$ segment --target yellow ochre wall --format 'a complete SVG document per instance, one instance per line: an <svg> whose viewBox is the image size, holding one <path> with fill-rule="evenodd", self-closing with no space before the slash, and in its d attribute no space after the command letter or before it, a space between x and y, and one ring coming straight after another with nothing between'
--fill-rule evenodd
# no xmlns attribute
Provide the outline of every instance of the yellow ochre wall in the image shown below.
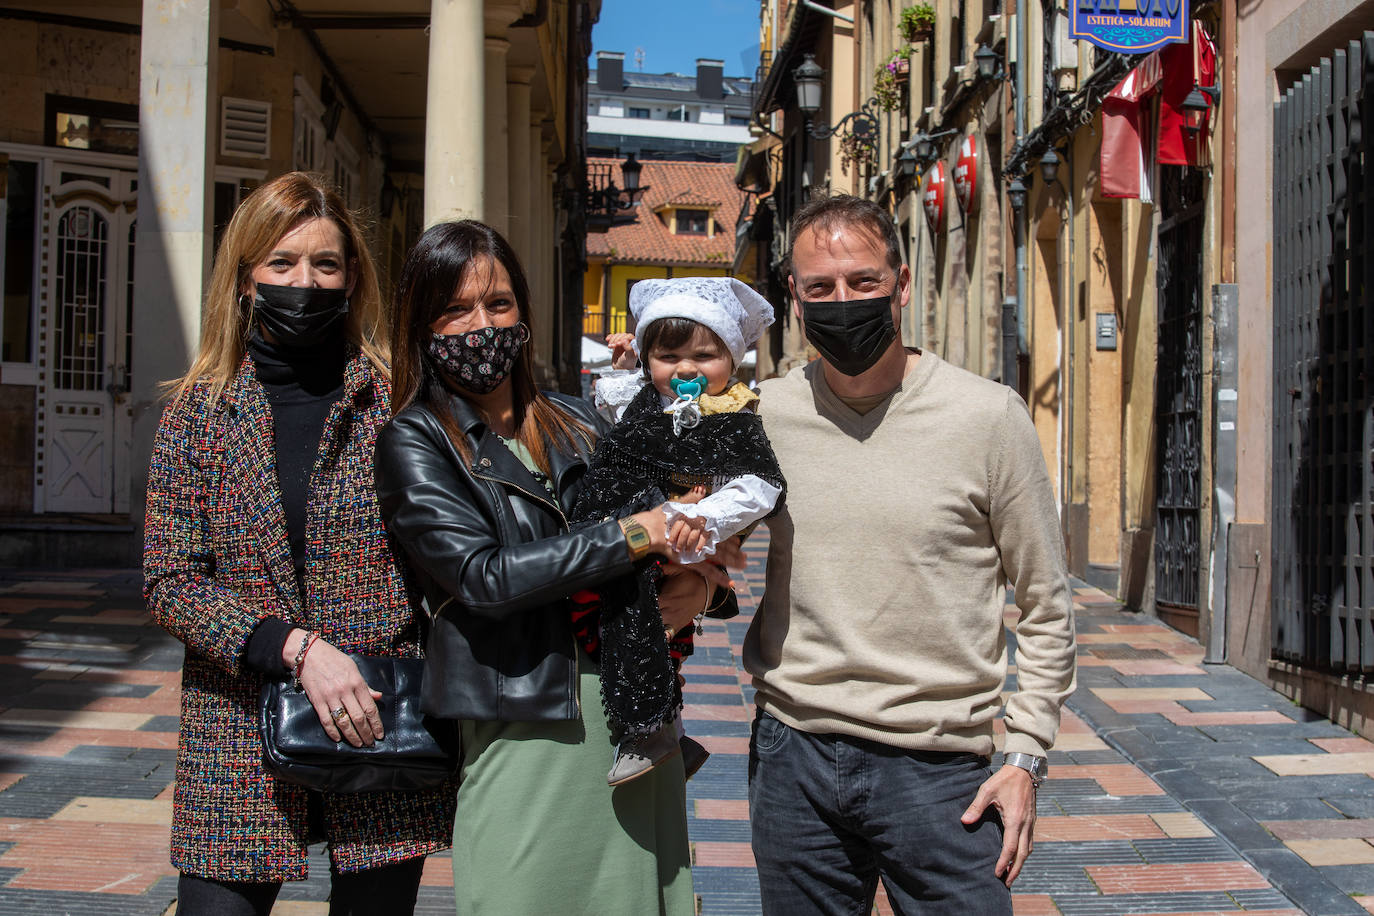
<svg viewBox="0 0 1374 916"><path fill-rule="evenodd" d="M686 266L617 264L607 265L598 261L589 262L584 281L584 334L608 333L628 329L628 281L655 278L669 278L677 276L729 277L729 269ZM600 318L609 297L609 328L599 331Z"/></svg>

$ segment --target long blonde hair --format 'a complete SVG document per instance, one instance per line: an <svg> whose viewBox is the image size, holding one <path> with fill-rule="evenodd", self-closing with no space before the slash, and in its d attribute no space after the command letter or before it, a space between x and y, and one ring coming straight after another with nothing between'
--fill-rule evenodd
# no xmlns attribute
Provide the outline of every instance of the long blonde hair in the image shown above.
<svg viewBox="0 0 1374 916"><path fill-rule="evenodd" d="M244 356L253 321L251 300L240 295L250 282L252 270L267 258L282 238L304 223L316 218L328 218L339 227L345 242L347 264L356 277L346 323L348 339L358 346L379 371L386 374L389 361L387 328L376 270L357 217L350 212L334 188L320 176L298 171L284 174L255 189L236 209L219 244L203 308L201 332L197 354L185 376L167 383L168 391L180 395L202 380L210 381L212 399L220 394L236 374Z"/></svg>

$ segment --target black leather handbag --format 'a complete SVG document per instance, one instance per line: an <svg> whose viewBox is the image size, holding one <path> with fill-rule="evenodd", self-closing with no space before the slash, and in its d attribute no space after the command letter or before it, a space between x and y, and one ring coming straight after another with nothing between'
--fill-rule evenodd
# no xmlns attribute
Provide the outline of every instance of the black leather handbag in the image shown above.
<svg viewBox="0 0 1374 916"><path fill-rule="evenodd" d="M425 716L420 710L420 690L424 659L353 655L359 672L370 687L384 695L376 701L385 737L368 748L330 740L304 690L295 689L290 680L267 681L261 689L259 727L265 769L279 779L332 793L355 793L416 790L437 787L454 774L460 762L458 721Z"/></svg>

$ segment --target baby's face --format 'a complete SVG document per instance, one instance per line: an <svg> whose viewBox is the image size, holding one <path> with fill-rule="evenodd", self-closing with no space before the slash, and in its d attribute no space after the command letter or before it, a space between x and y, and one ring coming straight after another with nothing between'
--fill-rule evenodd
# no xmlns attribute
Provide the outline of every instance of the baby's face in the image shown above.
<svg viewBox="0 0 1374 916"><path fill-rule="evenodd" d="M729 352L718 338L706 327L700 325L688 342L676 347L657 347L648 354L648 365L652 382L658 392L669 397L676 397L669 383L674 378L689 380L701 375L706 378L706 393L717 395L725 391L733 372L733 363Z"/></svg>

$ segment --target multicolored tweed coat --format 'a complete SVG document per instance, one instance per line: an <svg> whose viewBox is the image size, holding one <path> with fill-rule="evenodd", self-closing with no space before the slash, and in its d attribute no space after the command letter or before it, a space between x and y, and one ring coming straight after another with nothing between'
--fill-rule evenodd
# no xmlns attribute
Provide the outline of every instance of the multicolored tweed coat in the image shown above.
<svg viewBox="0 0 1374 916"><path fill-rule="evenodd" d="M255 881L301 880L307 876L307 791L275 780L263 771L256 722L261 676L242 665L246 643L259 620L274 615L316 632L345 652L418 656L418 633L397 554L384 529L375 493L373 459L378 430L389 420L389 382L360 355L346 367L344 396L330 409L312 474L308 507L304 606L296 580L277 480L271 409L248 356L219 399L210 404L208 385L198 385L166 407L154 444L148 485L144 563L145 595L155 619L186 645L171 849L171 863L183 872L220 880ZM450 844L456 786L430 792L324 796L325 829L336 868L351 872L434 852Z"/></svg>

